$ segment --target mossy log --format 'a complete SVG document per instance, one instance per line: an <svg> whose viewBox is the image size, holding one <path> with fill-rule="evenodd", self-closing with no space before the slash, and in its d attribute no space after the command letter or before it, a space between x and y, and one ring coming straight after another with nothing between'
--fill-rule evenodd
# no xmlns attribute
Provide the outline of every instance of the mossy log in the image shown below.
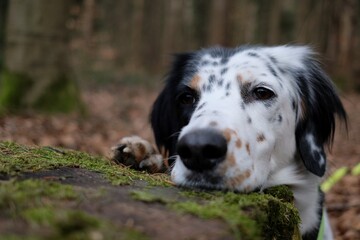
<svg viewBox="0 0 360 240"><path fill-rule="evenodd" d="M183 189L173 186L166 174L150 174L133 170L113 163L107 159L80 152L49 147L30 147L8 142L0 142L0 233L1 239L299 239L299 215L293 204L293 195L286 186L272 188L263 193L242 194L229 192Z"/></svg>

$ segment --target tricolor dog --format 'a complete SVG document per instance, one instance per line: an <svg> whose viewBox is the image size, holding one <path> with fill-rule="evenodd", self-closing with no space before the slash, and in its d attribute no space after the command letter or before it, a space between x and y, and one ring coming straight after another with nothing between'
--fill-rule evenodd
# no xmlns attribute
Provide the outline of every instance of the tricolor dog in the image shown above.
<svg viewBox="0 0 360 240"><path fill-rule="evenodd" d="M174 62L166 80L166 85L156 100L151 115L151 122L157 146L160 152L169 157L169 164L153 149L149 143L137 137L125 137L114 148L114 158L123 163L126 155L130 154L135 157L137 167L159 171L170 165L172 181L179 186L213 189L221 189L245 192L260 190L277 185L289 185L293 191L296 205L301 215L301 232L304 239L316 239L322 217L325 225L325 238L331 239L332 235L327 217L323 212L323 195L319 188L320 181L326 170L326 157L324 148L333 141L336 115L346 122L346 114L334 87L330 79L320 67L312 50L305 46L277 46L273 47L253 46L244 46L232 49L217 47L176 55Z"/></svg>

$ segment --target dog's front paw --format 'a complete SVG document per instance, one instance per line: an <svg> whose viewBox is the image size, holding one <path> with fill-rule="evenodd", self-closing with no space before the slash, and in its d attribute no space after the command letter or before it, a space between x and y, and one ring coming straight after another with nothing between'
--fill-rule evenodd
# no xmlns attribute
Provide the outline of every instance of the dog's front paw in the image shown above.
<svg viewBox="0 0 360 240"><path fill-rule="evenodd" d="M129 137L125 137L120 140L119 143L111 148L112 152L112 160L119 164L122 164L138 170L145 170L152 173L159 172L164 172L166 169L162 155L158 154L152 144L145 140L137 136L133 136Z"/></svg>

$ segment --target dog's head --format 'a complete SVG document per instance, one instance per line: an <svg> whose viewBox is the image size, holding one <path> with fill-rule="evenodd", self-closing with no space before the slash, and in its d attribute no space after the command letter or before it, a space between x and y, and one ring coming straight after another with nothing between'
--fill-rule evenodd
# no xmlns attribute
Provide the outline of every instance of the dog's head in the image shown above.
<svg viewBox="0 0 360 240"><path fill-rule="evenodd" d="M323 146L332 142L335 126L335 114L346 121L346 115L342 105L330 80L313 57L313 52L307 47L302 46L256 47L247 46L234 49L220 48L213 48L177 55L167 79L166 85L154 104L151 120L158 148L168 152L170 156L177 156L171 174L174 182L179 185L242 191L251 191L264 185L273 174L285 167L295 163L295 156L300 156L306 169L317 176L323 176L326 168L326 158Z"/></svg>

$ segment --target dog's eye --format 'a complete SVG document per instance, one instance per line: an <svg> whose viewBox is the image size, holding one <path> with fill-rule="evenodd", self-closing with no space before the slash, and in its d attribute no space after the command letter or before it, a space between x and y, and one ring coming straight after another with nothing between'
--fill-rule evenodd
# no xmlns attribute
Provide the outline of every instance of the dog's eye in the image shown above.
<svg viewBox="0 0 360 240"><path fill-rule="evenodd" d="M267 100L273 98L275 95L275 93L271 90L267 88L263 87L260 87L256 88L253 92L254 95L257 100Z"/></svg>
<svg viewBox="0 0 360 240"><path fill-rule="evenodd" d="M196 101L196 97L192 94L188 93L185 93L181 94L178 98L179 103L183 105L193 105Z"/></svg>

